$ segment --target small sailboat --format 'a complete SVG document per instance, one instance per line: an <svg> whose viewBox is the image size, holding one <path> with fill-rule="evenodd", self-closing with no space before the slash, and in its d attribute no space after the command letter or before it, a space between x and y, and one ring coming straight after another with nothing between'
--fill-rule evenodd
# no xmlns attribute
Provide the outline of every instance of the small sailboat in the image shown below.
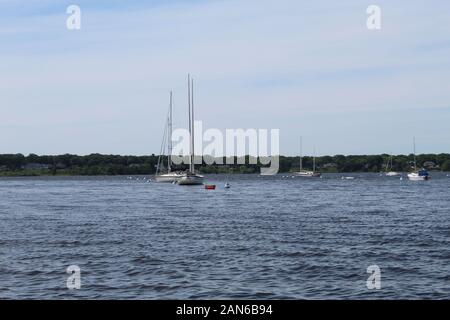
<svg viewBox="0 0 450 320"><path fill-rule="evenodd" d="M157 182L171 183L176 182L183 176L180 172L173 172L171 167L172 161L171 155L172 155L172 131L173 116L172 118L173 110L173 95L170 91L170 102L167 120L162 142L160 155L158 161L156 173L154 179ZM167 173L162 173L164 165L162 162L162 155L166 146L167 145L168 156L167 159Z"/></svg>
<svg viewBox="0 0 450 320"><path fill-rule="evenodd" d="M425 181L430 179L430 177L428 171L424 169L422 169L415 172L409 173L408 175L408 179L412 181Z"/></svg>
<svg viewBox="0 0 450 320"><path fill-rule="evenodd" d="M302 137L300 140L300 170L297 172L295 172L295 176L299 177L312 178L319 178L323 175L321 173L317 172L316 171L316 161L315 152L314 150L313 163L313 171L303 170L303 166L302 147Z"/></svg>
<svg viewBox="0 0 450 320"><path fill-rule="evenodd" d="M391 154L386 164L386 171L385 175L389 177L397 177L401 175L401 173L394 171L393 170L393 157Z"/></svg>
<svg viewBox="0 0 450 320"><path fill-rule="evenodd" d="M396 177L401 175L401 173L393 171L389 171L391 172L387 172L386 175L386 176L391 177Z"/></svg>
<svg viewBox="0 0 450 320"><path fill-rule="evenodd" d="M194 157L195 159L194 132L194 84L193 79L190 78L190 75L188 75L188 98L189 120L190 144L190 157L189 170L182 175L178 181L178 185L202 185L204 181L204 176L200 175L195 172Z"/></svg>
<svg viewBox="0 0 450 320"><path fill-rule="evenodd" d="M230 183L226 182L228 183L225 183L224 188L227 189L231 188L231 187Z"/></svg>
<svg viewBox="0 0 450 320"><path fill-rule="evenodd" d="M414 171L412 172L407 175L409 180L414 181L425 181L431 179L427 170L423 168L419 170L417 169L416 152L416 148L415 137L414 140Z"/></svg>

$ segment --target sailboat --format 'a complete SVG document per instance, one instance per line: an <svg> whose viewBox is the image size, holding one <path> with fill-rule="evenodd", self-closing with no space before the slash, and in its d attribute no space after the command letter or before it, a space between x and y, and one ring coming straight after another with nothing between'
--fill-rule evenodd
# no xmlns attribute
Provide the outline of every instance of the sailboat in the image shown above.
<svg viewBox="0 0 450 320"><path fill-rule="evenodd" d="M194 157L195 157L194 130L194 82L188 74L188 98L189 120L190 146L190 156L189 169L181 177L178 181L178 185L203 185L204 177L200 175L195 172Z"/></svg>
<svg viewBox="0 0 450 320"><path fill-rule="evenodd" d="M173 172L171 167L172 161L172 142L173 106L173 94L174 93L170 92L170 101L169 108L165 130L164 132L160 155L158 161L156 173L154 178L156 182L164 182L171 183L176 182L182 177L182 173L178 172ZM162 173L162 172L164 166L162 162L162 156L161 156L164 151L166 143L168 148L167 167L167 173Z"/></svg>
<svg viewBox="0 0 450 320"><path fill-rule="evenodd" d="M412 172L407 175L409 180L414 181L425 181L431 179L427 170L423 168L419 170L417 169L416 152L416 148L415 137L414 140L414 171Z"/></svg>
<svg viewBox="0 0 450 320"><path fill-rule="evenodd" d="M393 168L393 157L391 154L386 164L386 176L391 177L396 177L401 175L401 173L392 170Z"/></svg>
<svg viewBox="0 0 450 320"><path fill-rule="evenodd" d="M313 162L313 171L303 170L303 166L302 149L302 137L300 140L300 170L297 172L295 172L295 176L301 177L312 178L319 178L323 175L321 173L317 172L316 171L316 160L315 153L314 151Z"/></svg>

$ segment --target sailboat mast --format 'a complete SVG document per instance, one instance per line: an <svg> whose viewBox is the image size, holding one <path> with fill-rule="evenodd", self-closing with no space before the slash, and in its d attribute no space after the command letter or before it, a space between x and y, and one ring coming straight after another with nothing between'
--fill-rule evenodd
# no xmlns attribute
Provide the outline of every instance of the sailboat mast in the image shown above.
<svg viewBox="0 0 450 320"><path fill-rule="evenodd" d="M313 171L315 174L316 168L316 151L314 146L313 155Z"/></svg>
<svg viewBox="0 0 450 320"><path fill-rule="evenodd" d="M169 109L168 128L168 171L170 174L171 170L171 162L172 148L172 133L173 129L172 128L173 120L172 115L173 117L173 94L171 90L170 93L170 104Z"/></svg>
<svg viewBox="0 0 450 320"><path fill-rule="evenodd" d="M414 160L414 169L417 170L416 154L416 140L414 136L413 138L413 144Z"/></svg>
<svg viewBox="0 0 450 320"><path fill-rule="evenodd" d="M194 141L195 137L194 129L195 125L194 112L194 80L192 77L191 82L191 96L192 102L191 100L191 105L192 119L191 117L192 123L192 135L191 139L192 149L191 148L192 152L191 158L192 156L191 164L192 162L192 167L191 172L195 174L195 139Z"/></svg>
<svg viewBox="0 0 450 320"><path fill-rule="evenodd" d="M192 135L191 116L191 85L190 76L188 73L188 104L189 122L189 130L190 142L189 146L190 150L189 161L189 171L192 172Z"/></svg>
<svg viewBox="0 0 450 320"><path fill-rule="evenodd" d="M302 137L300 137L300 171L302 171Z"/></svg>

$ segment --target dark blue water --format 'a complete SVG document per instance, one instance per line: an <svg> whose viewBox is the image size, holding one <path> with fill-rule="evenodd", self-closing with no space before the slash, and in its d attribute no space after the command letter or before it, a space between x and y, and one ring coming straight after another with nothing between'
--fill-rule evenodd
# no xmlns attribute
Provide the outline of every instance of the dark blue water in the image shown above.
<svg viewBox="0 0 450 320"><path fill-rule="evenodd" d="M69 178L18 178L0 179L0 298L38 299L168 299L221 299L225 298L248 299L365 299L384 298L389 299L450 298L450 177L435 173L432 181L412 182L370 174L356 175L356 180L341 180L339 175L327 175L323 179L309 180L279 177L240 176L209 176L209 181L219 185L216 191L207 191L200 187L184 187L168 184L159 184L123 177ZM66 286L66 267L77 264L81 269L81 290L69 290ZM381 269L381 290L369 290L366 285L369 265L378 265ZM227 180L233 187L227 190L222 187Z"/></svg>

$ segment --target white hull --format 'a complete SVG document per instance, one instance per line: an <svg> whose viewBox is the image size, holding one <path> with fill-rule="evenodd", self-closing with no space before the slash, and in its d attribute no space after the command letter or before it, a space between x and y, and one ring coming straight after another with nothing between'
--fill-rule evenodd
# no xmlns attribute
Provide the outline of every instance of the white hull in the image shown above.
<svg viewBox="0 0 450 320"><path fill-rule="evenodd" d="M296 177L313 178L319 178L321 177L321 173L309 171L299 171L301 172L296 172L295 175Z"/></svg>
<svg viewBox="0 0 450 320"><path fill-rule="evenodd" d="M391 177L396 177L401 175L401 173L395 172L390 172L386 173L386 176Z"/></svg>
<svg viewBox="0 0 450 320"><path fill-rule="evenodd" d="M156 175L155 177L155 181L159 183L171 183L179 181L184 175L175 173L167 173L169 174L164 174Z"/></svg>
<svg viewBox="0 0 450 320"><path fill-rule="evenodd" d="M415 171L408 174L407 176L409 180L414 181L425 181L430 179L430 177L428 171L422 168L421 170L417 170L416 154L416 150L415 137L414 138L414 165Z"/></svg>
<svg viewBox="0 0 450 320"><path fill-rule="evenodd" d="M202 185L204 181L204 177L200 175L194 174L188 174L190 175L185 175L181 177L178 181L178 185Z"/></svg>
<svg viewBox="0 0 450 320"><path fill-rule="evenodd" d="M429 180L429 176L426 176L420 175L417 173L412 173L408 174L408 179L412 181L424 181Z"/></svg>

